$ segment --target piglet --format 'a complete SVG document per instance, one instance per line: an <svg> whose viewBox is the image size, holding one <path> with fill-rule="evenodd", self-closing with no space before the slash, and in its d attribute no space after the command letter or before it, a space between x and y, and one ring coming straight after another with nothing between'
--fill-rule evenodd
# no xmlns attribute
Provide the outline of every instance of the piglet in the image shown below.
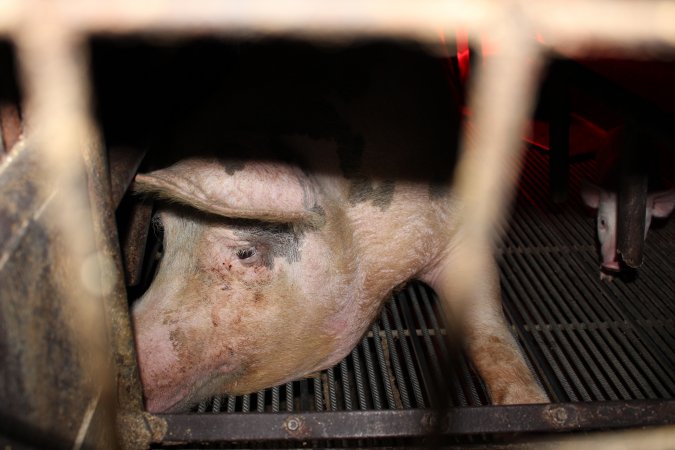
<svg viewBox="0 0 675 450"><path fill-rule="evenodd" d="M139 365L147 409L152 412L177 412L215 394L244 394L289 381L337 364L360 340L392 291L413 279L423 280L436 290L448 315L461 310L468 352L496 404L548 402L548 398L531 373L507 325L502 311L498 270L488 247L475 249L476 257L486 261L483 277L470 300L462 305L450 296L449 275L461 262L454 251L466 234L459 213L462 209L452 191L452 168L458 139L459 107L439 61L413 51L397 53L361 50L330 55L325 76L331 78L333 61L340 61L340 76L326 83L318 64L306 79L301 69L286 78L278 72L268 91L262 86L240 87L229 95L218 118L224 126L211 128L210 133L223 132L227 146L196 155L188 154L168 166L135 177L135 190L159 200L157 224L163 229L164 252L153 283L132 309ZM241 124L265 116L270 128L259 132ZM281 89L275 85L279 79L292 80ZM269 112L282 107L281 117ZM296 101L279 100L291 95Z"/></svg>
<svg viewBox="0 0 675 450"><path fill-rule="evenodd" d="M606 144L599 149L596 156L599 185L585 180L581 187L581 197L585 204L591 208L597 210L596 224L598 241L600 245L601 265L600 278L605 281L613 281L613 273L619 273L621 269L617 247L618 196L616 187L617 181L618 149L620 137L623 131L620 127L609 132ZM675 189L668 189L649 193L646 201L644 238L646 239L652 218L664 218L669 216L675 207ZM649 174L652 179L659 178L662 172L659 167L651 167ZM661 159L657 153L644 156Z"/></svg>

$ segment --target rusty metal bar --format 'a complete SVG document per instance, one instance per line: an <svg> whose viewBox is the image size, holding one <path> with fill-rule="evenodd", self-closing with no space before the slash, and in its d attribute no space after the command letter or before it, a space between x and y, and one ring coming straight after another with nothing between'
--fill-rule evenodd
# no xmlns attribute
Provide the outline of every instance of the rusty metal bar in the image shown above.
<svg viewBox="0 0 675 450"><path fill-rule="evenodd" d="M0 149L5 148L4 151L0 150L0 154L9 152L16 144L18 142L22 132L22 126L18 108L16 104L0 101L0 142Z"/></svg>
<svg viewBox="0 0 675 450"><path fill-rule="evenodd" d="M117 208L119 204L131 183L146 153L145 151L129 148L115 148L109 150L109 168L110 188L113 208Z"/></svg>
<svg viewBox="0 0 675 450"><path fill-rule="evenodd" d="M469 435L488 433L555 432L664 425L670 423L675 412L675 400L664 401L646 401L591 403L573 403L546 405L519 405L513 406L452 408L441 419L429 410L344 411L325 413L267 414L191 415L163 415L159 416L167 422L168 428L161 442L213 442L225 439L233 441L244 440L333 439L382 438L425 436L433 432L437 423L442 434Z"/></svg>
<svg viewBox="0 0 675 450"><path fill-rule="evenodd" d="M643 252L645 232L645 214L648 183L647 166L643 150L639 146L637 138L637 130L635 126L627 126L624 132L624 137L620 151L620 175L617 205L617 250L621 255L623 262L628 266L634 268L641 267L643 260Z"/></svg>
<svg viewBox="0 0 675 450"><path fill-rule="evenodd" d="M124 263L125 278L128 286L136 286L141 282L142 272L147 240L152 217L152 213L153 207L151 203L139 201L132 205L129 216L128 227L126 233L122 238L121 244Z"/></svg>

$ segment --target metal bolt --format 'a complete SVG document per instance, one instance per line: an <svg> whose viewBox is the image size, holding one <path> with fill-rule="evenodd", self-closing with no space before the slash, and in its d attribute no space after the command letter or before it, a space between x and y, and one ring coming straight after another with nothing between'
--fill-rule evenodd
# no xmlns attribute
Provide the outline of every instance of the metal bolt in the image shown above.
<svg viewBox="0 0 675 450"><path fill-rule="evenodd" d="M306 432L305 426L302 419L296 416L286 417L286 419L284 422L284 430L291 436L297 437Z"/></svg>
<svg viewBox="0 0 675 450"><path fill-rule="evenodd" d="M566 409L561 407L556 407L548 410L548 415L551 422L556 425L560 426L566 423L568 419L568 413Z"/></svg>
<svg viewBox="0 0 675 450"><path fill-rule="evenodd" d="M294 418L291 418L286 421L286 428L291 431L295 431L299 428L299 424L300 425L298 420Z"/></svg>

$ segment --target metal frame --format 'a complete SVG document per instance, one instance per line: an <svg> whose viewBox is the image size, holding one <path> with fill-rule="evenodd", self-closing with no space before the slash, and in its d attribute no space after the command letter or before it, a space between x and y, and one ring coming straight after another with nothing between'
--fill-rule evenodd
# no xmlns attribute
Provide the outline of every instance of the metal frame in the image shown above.
<svg viewBox="0 0 675 450"><path fill-rule="evenodd" d="M92 34L163 36L260 36L284 34L307 39L341 41L373 36L410 38L438 49L438 32L468 31L471 36L481 35L499 43L501 53L484 61L468 96L474 115L474 139L465 139L457 177L457 194L467 207L463 214L468 229L475 231L458 251L469 253L476 245L493 245L513 188L521 155L520 134L530 114L541 70L551 50L572 57L599 50L641 57L671 52L675 46L675 0L649 2L597 0L570 2L563 0L424 0L412 2L400 0L350 0L318 3L312 0L178 1L5 0L0 2L0 36L9 37L16 47L25 95L26 139L39 160L39 171L24 174L43 180L36 211L47 211L47 217L33 217L51 223L64 245L57 247L74 269L59 274L63 287L55 298L70 314L68 323L53 323L55 331L71 335L83 372L81 384L70 388L89 405L84 411L70 411L70 419L78 425L66 437L77 447L96 440L98 426L111 434L115 425L120 428L121 446L140 447L162 435L172 418L143 414L117 239L107 158L90 116L86 42ZM456 271L456 295L464 295L481 273L478 261ZM16 256L12 247L3 240L0 257L3 265ZM15 157L0 165L1 176L16 168ZM49 414L50 401L32 404L38 413ZM114 354L108 359L107 343L101 330L106 329ZM547 407L502 410L543 412ZM101 307L107 317L107 327L101 327ZM664 408L672 413L672 402L654 408ZM572 414L571 406L554 406ZM39 355L45 349L25 348ZM533 39L538 32L544 41ZM467 415L480 413L467 410ZM112 419L116 412L117 426Z"/></svg>
<svg viewBox="0 0 675 450"><path fill-rule="evenodd" d="M158 443L185 442L219 442L225 435L231 441L294 440L312 440L419 437L437 434L468 435L488 434L581 431L642 426L654 426L671 424L675 413L675 401L659 401L611 402L453 408L442 414L427 410L350 411L307 413L247 414L159 415L168 423L167 432Z"/></svg>

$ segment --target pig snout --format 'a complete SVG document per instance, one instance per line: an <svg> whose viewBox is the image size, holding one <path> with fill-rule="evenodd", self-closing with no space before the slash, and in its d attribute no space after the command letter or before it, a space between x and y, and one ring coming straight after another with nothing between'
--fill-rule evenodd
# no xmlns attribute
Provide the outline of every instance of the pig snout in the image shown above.
<svg viewBox="0 0 675 450"><path fill-rule="evenodd" d="M190 399L194 398L202 386L208 383L208 372L196 359L194 364L189 364L183 359L180 351L185 339L185 332L177 327L173 328L157 320L158 316L152 311L138 311L142 308L135 308L132 315L133 324L136 331L136 346L141 380L144 390L146 407L148 411L153 413L179 411L187 407Z"/></svg>
<svg viewBox="0 0 675 450"><path fill-rule="evenodd" d="M178 361L173 351L171 342L168 335L160 330L150 330L145 332L137 333L137 356L139 364L141 381L143 385L146 399L146 406L149 412L159 412L171 410L186 394L184 389L177 389L173 387L182 385L173 380L178 372L176 368ZM142 325L142 320L134 318L134 323Z"/></svg>
<svg viewBox="0 0 675 450"><path fill-rule="evenodd" d="M620 266L618 260L618 258L613 259L615 260L609 261L604 261L602 264L602 268L606 270L611 271L617 272L620 271Z"/></svg>

